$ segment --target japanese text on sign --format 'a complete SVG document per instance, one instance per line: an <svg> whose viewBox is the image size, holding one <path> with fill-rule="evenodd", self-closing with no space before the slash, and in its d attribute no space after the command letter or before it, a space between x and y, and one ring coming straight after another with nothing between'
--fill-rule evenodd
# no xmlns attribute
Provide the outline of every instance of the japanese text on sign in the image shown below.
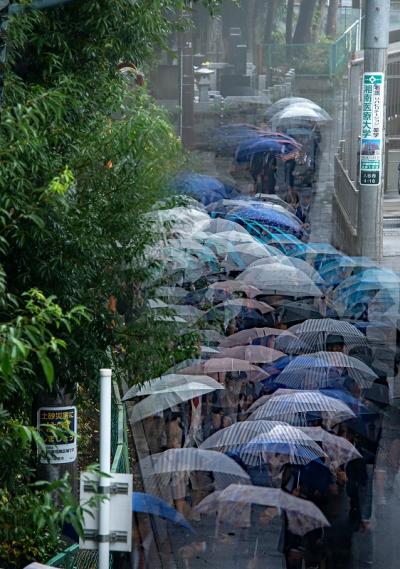
<svg viewBox="0 0 400 569"><path fill-rule="evenodd" d="M363 95L362 118L361 146L360 155L360 180L361 184L372 185L379 185L381 178L382 150L383 146L383 131L384 85L384 73L365 73L363 77Z"/></svg>
<svg viewBox="0 0 400 569"><path fill-rule="evenodd" d="M37 425L45 444L48 455L41 458L41 463L52 464L68 463L76 461L77 455L77 408L72 407L43 407L38 410L37 415Z"/></svg>

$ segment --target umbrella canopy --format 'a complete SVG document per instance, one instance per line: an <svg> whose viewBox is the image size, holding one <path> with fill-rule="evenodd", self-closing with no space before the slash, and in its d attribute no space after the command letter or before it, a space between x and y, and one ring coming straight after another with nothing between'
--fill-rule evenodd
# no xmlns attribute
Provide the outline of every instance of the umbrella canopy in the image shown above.
<svg viewBox="0 0 400 569"><path fill-rule="evenodd" d="M255 261L259 259L271 258L271 253L261 244L257 242L247 242L243 243L239 243L235 244L233 252L229 252L225 260L221 261L221 265L229 270L234 270L238 268L242 270Z"/></svg>
<svg viewBox="0 0 400 569"><path fill-rule="evenodd" d="M288 493L276 488L267 488L259 486L241 485L233 484L219 492L215 492L209 495L196 506L195 512L207 514L220 511L221 507L227 504L243 504L243 506L250 504L255 504L264 506L277 508L284 511L287 517L289 530L293 533L299 535L304 535L315 529L322 527L326 527L330 525L321 511L312 502L298 498ZM230 518L229 508L225 511Z"/></svg>
<svg viewBox="0 0 400 569"><path fill-rule="evenodd" d="M207 376L174 374L167 374L147 381L141 385L135 385L127 391L122 400L124 401L128 401L136 397L141 397L170 391L172 392L190 386L194 382L198 384L204 384L205 387L212 387L218 389L222 386L212 378Z"/></svg>
<svg viewBox="0 0 400 569"><path fill-rule="evenodd" d="M246 140L253 139L262 132L256 127L249 124L228 124L230 125L225 125L218 128L213 131L210 137L210 144L212 148L214 148L217 153L223 155L233 155L236 148L240 143Z"/></svg>
<svg viewBox="0 0 400 569"><path fill-rule="evenodd" d="M242 292L249 298L254 298L262 293L258 288L251 285L244 283L239 280L227 280L225 281L220 281L210 284L209 288L213 290L221 290L228 293Z"/></svg>
<svg viewBox="0 0 400 569"><path fill-rule="evenodd" d="M282 334L288 334L287 331L281 330L275 328L267 327L261 327L259 328L254 328L242 330L223 339L219 345L223 348L228 348L238 346L246 345L251 343L255 339L268 336L278 336ZM288 333L293 337L295 336Z"/></svg>
<svg viewBox="0 0 400 569"><path fill-rule="evenodd" d="M300 122L307 122L322 124L330 121L331 119L330 115L322 109L315 106L310 106L309 104L299 103L295 103L287 107L273 116L271 120L273 128L282 128L283 125L288 126L297 124Z"/></svg>
<svg viewBox="0 0 400 569"><path fill-rule="evenodd" d="M302 392L292 392L285 395L280 395L272 397L250 415L249 420L282 420L290 423L300 421L307 421L307 413L315 413L326 419L333 423L338 423L355 416L349 407L341 401L326 396L317 391L304 391Z"/></svg>
<svg viewBox="0 0 400 569"><path fill-rule="evenodd" d="M163 500L150 494L139 492L132 492L132 512L153 515L174 523L188 530L193 534L196 534L191 524L187 521L185 517Z"/></svg>
<svg viewBox="0 0 400 569"><path fill-rule="evenodd" d="M358 330L348 322L335 320L330 318L324 318L320 319L310 319L300 324L297 324L289 328L289 332L297 336L301 340L300 353L310 353L325 350L330 340L336 336L347 346L367 345L366 337ZM277 348L281 349L287 353L298 353L298 344L291 339L285 340L277 341Z"/></svg>
<svg viewBox="0 0 400 569"><path fill-rule="evenodd" d="M280 211L273 208L264 208L253 206L247 206L245 207L237 208L230 213L228 218L233 220L256 221L258 222L267 228L277 228L301 237L303 233L303 228L302 224L298 219L294 219L288 211Z"/></svg>
<svg viewBox="0 0 400 569"><path fill-rule="evenodd" d="M213 358L202 363L182 370L183 375L189 373L197 374L195 373L211 375L221 374L226 375L231 379L251 379L255 381L260 381L267 378L268 374L260 368L244 360L224 357L226 358Z"/></svg>
<svg viewBox="0 0 400 569"><path fill-rule="evenodd" d="M235 299L228 300L220 304L215 306L214 309L218 309L219 308L223 309L231 307L236 307L240 309L255 310L262 314L266 314L274 311L274 308L264 302L258 301L253 299L237 298Z"/></svg>
<svg viewBox="0 0 400 569"><path fill-rule="evenodd" d="M230 348L226 348L219 352L215 357L227 357L236 358L248 361L251 363L258 364L270 363L286 355L285 354L277 350L260 345L241 345Z"/></svg>
<svg viewBox="0 0 400 569"><path fill-rule="evenodd" d="M177 192L190 195L205 205L207 205L211 202L220 199L226 198L232 193L225 187L226 186L215 177L193 173L185 173L177 177L173 182L174 188Z"/></svg>
<svg viewBox="0 0 400 569"><path fill-rule="evenodd" d="M281 99L280 99L272 104L268 109L264 115L266 120L271 120L274 115L288 107L294 104L303 104L307 103L311 105L317 105L311 100L306 98L300 97L286 97Z"/></svg>
<svg viewBox="0 0 400 569"><path fill-rule="evenodd" d="M347 375L353 379L360 385L364 387L370 386L371 382L378 377L367 365L360 360L356 358L348 356L340 352L329 352L324 351L305 355L300 355L293 359L285 368L278 377L278 383L286 386L290 388L297 387L298 383L299 371L305 371L304 380L310 379L311 389L313 378L318 378L321 371L325 371L328 379L328 371L334 371L338 369L346 369ZM330 377L335 379L335 373Z"/></svg>
<svg viewBox="0 0 400 569"><path fill-rule="evenodd" d="M236 231L242 233L249 235L247 231L244 227L232 220L224 219L220 218L210 219L207 214L207 223L202 225L201 230L208 233L217 234L224 232Z"/></svg>
<svg viewBox="0 0 400 569"><path fill-rule="evenodd" d="M235 154L235 162L242 163L249 162L254 154L259 153L267 153L267 152L279 155L288 153L301 148L301 145L293 139L278 137L274 137L270 135L263 135L241 142L238 147Z"/></svg>
<svg viewBox="0 0 400 569"><path fill-rule="evenodd" d="M270 194L258 193L254 195L255 199L265 203L274 204L280 205L280 206L288 211L293 212L294 210L293 206L284 201L282 198L275 194Z"/></svg>
<svg viewBox="0 0 400 569"><path fill-rule="evenodd" d="M153 394L146 397L134 406L130 415L130 422L135 423L149 417L157 414L166 409L168 409L197 397L200 397L223 387L216 381L217 386L208 386L204 383L194 381L186 386L175 387L174 391L167 391Z"/></svg>
<svg viewBox="0 0 400 569"><path fill-rule="evenodd" d="M230 450L234 449L251 440L255 437L264 433L268 433L273 428L284 423L278 421L260 420L256 420L252 421L244 421L235 423L214 433L204 441L202 443L199 447L206 449L212 449L226 452Z"/></svg>
<svg viewBox="0 0 400 569"><path fill-rule="evenodd" d="M281 455L282 463L299 464L307 464L325 455L320 446L306 434L295 427L288 425L278 425L266 433L260 434L241 446L238 450L238 456L246 465L255 466L264 461L269 461L271 454L277 454Z"/></svg>
<svg viewBox="0 0 400 569"><path fill-rule="evenodd" d="M322 444L322 448L328 455L332 463L336 468L351 461L362 457L362 456L353 444L343 437L340 437L333 434L320 427L299 427L299 429L309 436L312 439Z"/></svg>
<svg viewBox="0 0 400 569"><path fill-rule="evenodd" d="M321 291L307 275L294 267L278 264L280 265L266 265L251 267L247 268L240 276L241 280L247 283L252 284L266 294L274 294L290 296L294 298L307 297L318 297L322 296Z"/></svg>
<svg viewBox="0 0 400 569"><path fill-rule="evenodd" d="M295 322L303 322L304 320L315 319L321 319L323 316L321 309L314 305L309 304L301 301L296 301L294 302L289 302L284 304L281 309L279 319L282 323L289 324Z"/></svg>
<svg viewBox="0 0 400 569"><path fill-rule="evenodd" d="M141 474L146 478L156 475L166 475L176 472L207 471L224 474L236 477L246 482L249 481L249 476L234 460L219 452L215 451L196 448L174 448L146 457L140 461ZM170 477L165 476L166 483L168 484Z"/></svg>
<svg viewBox="0 0 400 569"><path fill-rule="evenodd" d="M200 337L200 338L205 344L210 345L217 346L221 344L225 337L216 330L210 329L202 329L197 332Z"/></svg>
<svg viewBox="0 0 400 569"><path fill-rule="evenodd" d="M272 264L279 264L296 268L306 274L316 284L324 284L324 280L320 275L310 264L303 260L295 257L275 256L270 256L269 258L265 258L259 259L251 263L248 267L249 269L251 267Z"/></svg>
<svg viewBox="0 0 400 569"><path fill-rule="evenodd" d="M157 297L163 298L172 301L177 301L185 297L188 291L178 286L161 286L156 289L156 293Z"/></svg>

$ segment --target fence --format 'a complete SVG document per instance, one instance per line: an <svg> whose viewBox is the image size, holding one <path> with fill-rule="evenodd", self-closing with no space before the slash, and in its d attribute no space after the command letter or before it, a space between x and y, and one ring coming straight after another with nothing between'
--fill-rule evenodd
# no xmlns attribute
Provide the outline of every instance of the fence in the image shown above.
<svg viewBox="0 0 400 569"><path fill-rule="evenodd" d="M125 407L121 400L118 385L113 381L112 420L111 447L113 460L112 464L111 471L115 473L129 473L130 469L129 464L128 444L127 437L127 424ZM47 563L47 565L64 569L97 569L98 555L96 551L80 550L78 544L74 544L52 558ZM111 553L110 568L112 565L112 555Z"/></svg>
<svg viewBox="0 0 400 569"><path fill-rule="evenodd" d="M341 35L333 42L328 42L308 44L268 44L266 47L266 62L269 69L282 69L286 71L290 69L295 69L296 77L309 76L323 78L332 78L336 76L344 70L352 54L360 49L361 31L361 24L358 19Z"/></svg>

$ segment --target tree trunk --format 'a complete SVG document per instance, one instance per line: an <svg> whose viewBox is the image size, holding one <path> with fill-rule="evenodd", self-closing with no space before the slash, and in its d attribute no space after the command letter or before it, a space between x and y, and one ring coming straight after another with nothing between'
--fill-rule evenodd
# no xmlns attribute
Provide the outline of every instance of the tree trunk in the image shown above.
<svg viewBox="0 0 400 569"><path fill-rule="evenodd" d="M299 16L296 28L293 39L293 44L299 44L310 43L312 39L312 22L317 0L302 0Z"/></svg>
<svg viewBox="0 0 400 569"><path fill-rule="evenodd" d="M294 0L288 0L287 6L286 19L286 44L288 44L292 43L293 30L293 26L294 4Z"/></svg>
<svg viewBox="0 0 400 569"><path fill-rule="evenodd" d="M272 43L272 35L274 27L275 19L276 12L278 4L278 0L268 0L267 15L266 23L264 40L266 45Z"/></svg>
<svg viewBox="0 0 400 569"><path fill-rule="evenodd" d="M336 33L336 23L338 4L338 0L330 0L329 3L327 18L326 31L326 35L330 37L334 36Z"/></svg>

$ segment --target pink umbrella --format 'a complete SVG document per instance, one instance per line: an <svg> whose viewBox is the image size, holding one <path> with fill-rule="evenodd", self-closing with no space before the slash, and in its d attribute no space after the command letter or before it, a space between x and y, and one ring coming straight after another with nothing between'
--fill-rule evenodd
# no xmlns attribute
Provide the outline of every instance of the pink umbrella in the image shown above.
<svg viewBox="0 0 400 569"><path fill-rule="evenodd" d="M210 289L214 289L226 291L228 293L239 292L243 292L249 298L254 298L262 293L259 289L251 285L244 283L239 280L228 280L224 281L216 282L209 286Z"/></svg>
<svg viewBox="0 0 400 569"><path fill-rule="evenodd" d="M246 345L242 346L236 346L231 348L227 348L212 357L219 358L226 358L224 357L236 358L248 361L251 363L270 363L286 355L283 352L263 346L255 345Z"/></svg>
<svg viewBox="0 0 400 569"><path fill-rule="evenodd" d="M291 334L287 332L288 331L269 327L264 327L260 328L253 328L240 331L226 338L221 342L220 346L224 348L232 347L249 344L251 343L253 339L265 336L275 336L283 334Z"/></svg>

